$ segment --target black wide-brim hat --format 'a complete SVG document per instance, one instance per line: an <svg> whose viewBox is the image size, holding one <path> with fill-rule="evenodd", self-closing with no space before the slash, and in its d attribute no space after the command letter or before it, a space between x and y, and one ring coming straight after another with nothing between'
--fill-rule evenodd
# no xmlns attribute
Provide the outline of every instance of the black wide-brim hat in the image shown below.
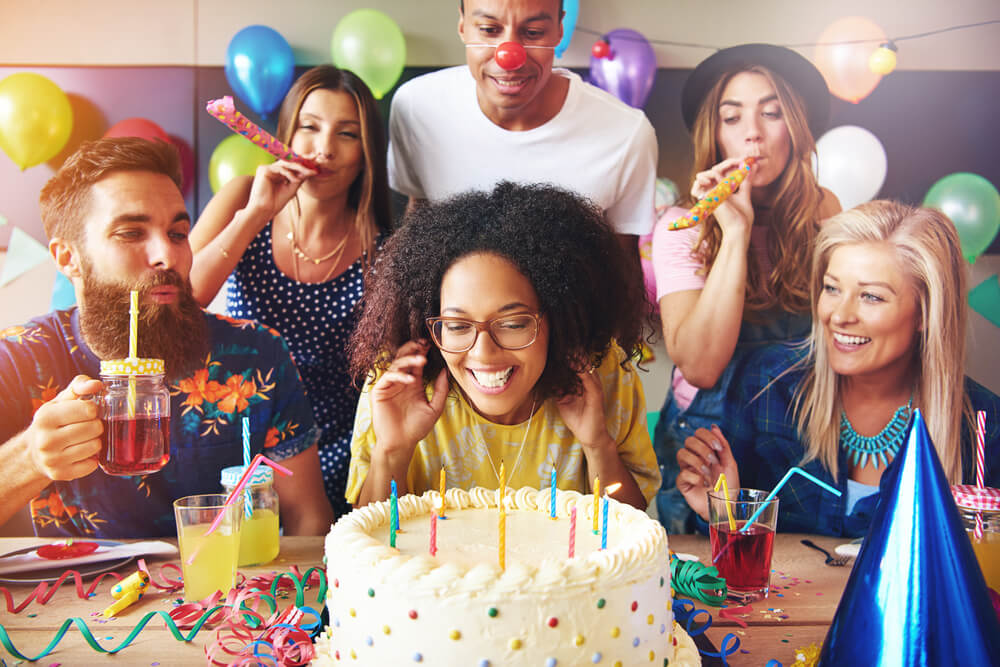
<svg viewBox="0 0 1000 667"><path fill-rule="evenodd" d="M809 60L791 49L770 44L756 43L740 45L720 50L701 62L691 73L684 86L681 99L682 113L687 128L691 130L702 103L714 85L725 75L757 65L768 69L783 78L801 97L806 109L807 123L815 140L827 129L830 110L830 93L823 76Z"/></svg>

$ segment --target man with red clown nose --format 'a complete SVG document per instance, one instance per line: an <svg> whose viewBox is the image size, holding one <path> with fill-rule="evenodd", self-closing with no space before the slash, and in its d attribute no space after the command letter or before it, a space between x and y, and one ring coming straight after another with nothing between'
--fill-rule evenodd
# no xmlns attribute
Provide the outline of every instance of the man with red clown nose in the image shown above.
<svg viewBox="0 0 1000 667"><path fill-rule="evenodd" d="M439 70L406 82L394 95L390 116L389 178L392 188L410 198L411 205L420 200L439 200L470 189L488 190L501 180L525 183L550 183L593 199L605 212L631 255L637 256L635 236L647 233L653 226L657 147L654 130L642 111L633 108L567 70L553 69L554 49L563 37L561 0L465 0L459 3L458 33L466 48L466 65Z"/></svg>

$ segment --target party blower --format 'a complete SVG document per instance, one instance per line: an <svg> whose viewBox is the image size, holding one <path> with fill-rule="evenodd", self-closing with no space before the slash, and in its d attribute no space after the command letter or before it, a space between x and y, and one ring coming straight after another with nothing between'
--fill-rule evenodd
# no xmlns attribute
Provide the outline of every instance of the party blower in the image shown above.
<svg viewBox="0 0 1000 667"><path fill-rule="evenodd" d="M749 174L752 166L757 161L754 156L745 157L742 165L729 173L726 177L695 204L686 215L668 224L668 230L673 231L689 228L698 225L710 215L730 196L734 193Z"/></svg>

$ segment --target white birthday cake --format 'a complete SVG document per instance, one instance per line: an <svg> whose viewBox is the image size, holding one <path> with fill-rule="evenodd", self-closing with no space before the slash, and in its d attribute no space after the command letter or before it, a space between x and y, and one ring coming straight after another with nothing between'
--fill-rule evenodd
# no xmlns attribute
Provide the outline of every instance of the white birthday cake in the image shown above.
<svg viewBox="0 0 1000 667"><path fill-rule="evenodd" d="M505 665L571 666L576 665L700 665L699 653L690 638L672 620L667 537L661 525L637 509L609 499L606 549L602 549L600 531L593 533L594 500L571 490L556 492L556 519L550 517L550 492L527 488L507 493L504 526L504 568L500 566L500 518L496 491L479 488L469 491L449 489L445 517L434 522L436 554L431 555L432 512L437 513L441 496L435 492L399 498L396 546L390 547L390 502L375 503L340 518L325 539L330 627L318 638L315 665L349 664L378 666L406 664L496 666ZM569 558L571 510L577 507L574 556Z"/></svg>

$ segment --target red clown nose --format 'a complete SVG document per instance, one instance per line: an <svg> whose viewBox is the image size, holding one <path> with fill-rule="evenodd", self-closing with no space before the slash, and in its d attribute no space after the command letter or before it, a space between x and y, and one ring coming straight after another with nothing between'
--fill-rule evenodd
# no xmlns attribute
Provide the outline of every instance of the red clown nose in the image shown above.
<svg viewBox="0 0 1000 667"><path fill-rule="evenodd" d="M495 60L501 68L508 71L517 70L525 64L527 58L526 51L521 44L514 42L504 42L496 47L495 56Z"/></svg>

